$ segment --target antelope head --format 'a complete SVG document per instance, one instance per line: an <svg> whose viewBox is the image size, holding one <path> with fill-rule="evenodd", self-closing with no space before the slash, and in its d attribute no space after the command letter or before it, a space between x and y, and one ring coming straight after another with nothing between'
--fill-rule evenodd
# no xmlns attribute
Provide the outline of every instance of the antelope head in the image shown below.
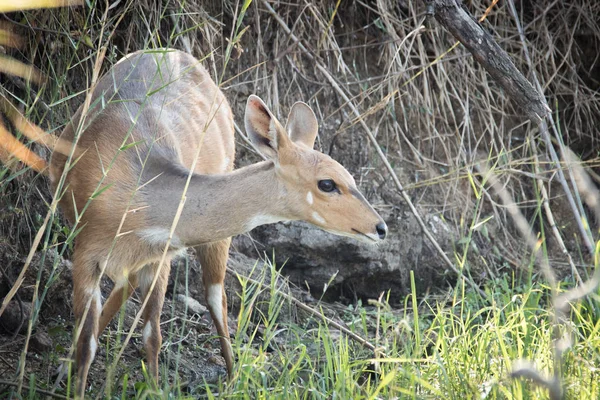
<svg viewBox="0 0 600 400"><path fill-rule="evenodd" d="M279 216L288 220L304 220L326 231L339 235L351 237L365 242L376 243L384 239L387 233L387 226L383 220L358 190L354 179L344 167L327 155L313 149L314 143L318 133L318 124L314 113L305 103L297 102L292 106L285 129L259 97L253 95L248 98L245 115L245 127L251 141L258 151L274 163L277 180L283 193L280 197L280 201L285 202L283 209L287 215Z"/></svg>

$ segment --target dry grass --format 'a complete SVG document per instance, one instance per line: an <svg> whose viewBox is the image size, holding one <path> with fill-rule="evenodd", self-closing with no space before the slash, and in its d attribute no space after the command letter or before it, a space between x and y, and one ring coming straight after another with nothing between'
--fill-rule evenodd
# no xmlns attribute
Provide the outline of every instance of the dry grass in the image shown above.
<svg viewBox="0 0 600 400"><path fill-rule="evenodd" d="M293 102L301 98L319 111L324 128L320 142L323 149L353 168L353 172L374 191L393 191L390 178L364 137L360 123L365 120L408 191L413 194L423 214L439 214L455 224L460 236L476 205L468 184L475 164L482 159L499 160L522 207L527 210L535 203L527 177L532 177L532 158L540 152L542 167L548 158L536 132L484 71L461 45L448 52L455 41L439 27L427 31L421 28L425 10L420 3L357 2L342 6L308 3L300 5L281 4L275 9L308 52L300 50L298 44L285 33L259 0L251 4L242 26L248 28L240 38L231 38L231 24L240 5L233 3L200 5L193 2L157 7L149 2L126 2L110 9L108 30L121 15L126 20L109 42L104 71L123 54L143 47L172 46L190 49L196 56L208 56L210 66L234 101L248 93L260 93L271 104L277 116L282 117ZM592 168L599 162L592 150L595 143L595 122L600 115L595 58L588 55L600 36L597 26L586 16L596 15L595 4L530 3L520 10L536 70L566 141L576 149L582 148L580 155ZM84 10L38 11L26 14L25 25L36 26L45 46L30 41L21 58L32 61L52 78L36 91L12 89L33 119L57 130L82 100L81 94L89 82L81 77L91 76L93 49L98 42L100 5L95 13ZM528 67L519 55L522 48L511 13L501 4L492 9L483 24L514 57L518 67L528 75ZM509 226L503 210L488 198L482 208L502 230ZM311 56L327 69L349 98L351 105L332 92L330 81L316 68ZM225 49L233 39L232 59L224 69ZM475 16L484 14L487 4L474 3L471 11ZM53 105L51 115L39 104ZM360 112L360 119L351 113L353 106ZM78 22L70 27L69 17ZM549 180L553 171L546 171Z"/></svg>

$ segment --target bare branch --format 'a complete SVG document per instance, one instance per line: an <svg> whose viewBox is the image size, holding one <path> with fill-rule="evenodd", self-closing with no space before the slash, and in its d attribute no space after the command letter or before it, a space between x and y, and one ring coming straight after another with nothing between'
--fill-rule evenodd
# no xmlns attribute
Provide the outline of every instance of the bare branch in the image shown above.
<svg viewBox="0 0 600 400"><path fill-rule="evenodd" d="M458 0L434 0L435 19L442 25L471 52L473 56L503 88L511 99L518 105L533 122L540 123L550 111L543 96L534 87L518 70L506 52L497 44L489 33L480 26L477 22L462 6Z"/></svg>

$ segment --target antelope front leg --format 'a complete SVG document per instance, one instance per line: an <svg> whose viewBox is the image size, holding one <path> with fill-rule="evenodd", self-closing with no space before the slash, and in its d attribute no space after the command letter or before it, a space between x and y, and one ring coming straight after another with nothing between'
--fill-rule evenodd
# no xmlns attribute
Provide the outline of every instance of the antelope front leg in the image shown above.
<svg viewBox="0 0 600 400"><path fill-rule="evenodd" d="M222 354L225 360L228 374L231 378L233 370L233 354L227 322L227 300L223 284L225 276L228 257L228 253L231 239L227 239L221 241L196 247L203 274L203 281L205 288L206 301L219 336Z"/></svg>
<svg viewBox="0 0 600 400"><path fill-rule="evenodd" d="M116 284L109 297L106 301L102 309L99 321L98 337L101 334L122 306L136 289L138 284L136 275L133 275L119 285Z"/></svg>
<svg viewBox="0 0 600 400"><path fill-rule="evenodd" d="M76 250L73 256L74 264L73 286L74 302L74 311L77 323L77 331L81 326L81 331L78 337L75 338L76 342L76 354L77 378L76 383L75 398L83 400L85 392L88 372L96 353L98 336L98 323L101 307L101 293L98 285L97 264L90 260L85 259L84 253ZM90 303L84 322L83 319L89 301Z"/></svg>
<svg viewBox="0 0 600 400"><path fill-rule="evenodd" d="M160 319L170 271L171 260L167 258L163 266L160 269L158 263L149 264L142 269L138 274L138 281L140 288L143 302L147 295L155 275L159 274L155 287L149 295L148 301L142 315L144 320L144 324L142 336L143 340L150 372L154 379L158 388L159 376L158 358L162 342L162 337L160 327Z"/></svg>

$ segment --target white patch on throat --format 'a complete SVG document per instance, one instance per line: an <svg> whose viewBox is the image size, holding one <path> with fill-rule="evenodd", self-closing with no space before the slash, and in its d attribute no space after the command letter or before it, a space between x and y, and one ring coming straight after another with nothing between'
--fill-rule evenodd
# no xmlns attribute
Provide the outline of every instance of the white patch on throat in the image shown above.
<svg viewBox="0 0 600 400"><path fill-rule="evenodd" d="M144 344L146 344L151 336L152 334L152 325L150 321L147 321L144 326L142 334L142 339Z"/></svg>
<svg viewBox="0 0 600 400"><path fill-rule="evenodd" d="M312 205L314 201L312 192L310 191L307 193L306 200L310 206L311 205Z"/></svg>
<svg viewBox="0 0 600 400"><path fill-rule="evenodd" d="M207 300L207 304L209 308L212 312L215 319L215 324L216 324L222 327L223 325L223 309L222 305L223 297L223 289L222 285L217 283L218 284L212 284L208 286L206 296Z"/></svg>
<svg viewBox="0 0 600 400"><path fill-rule="evenodd" d="M170 231L168 229L160 227L151 227L140 230L137 234L140 238L149 244L154 245L162 245L166 244L169 238ZM171 238L170 247L179 248L184 247L180 239L175 235Z"/></svg>
<svg viewBox="0 0 600 400"><path fill-rule="evenodd" d="M314 212L312 214L313 219L317 222L323 224L327 221L319 214L320 213Z"/></svg>
<svg viewBox="0 0 600 400"><path fill-rule="evenodd" d="M282 218L270 215L254 215L246 224L246 228L248 232L258 226L274 223L279 222L285 220Z"/></svg>

